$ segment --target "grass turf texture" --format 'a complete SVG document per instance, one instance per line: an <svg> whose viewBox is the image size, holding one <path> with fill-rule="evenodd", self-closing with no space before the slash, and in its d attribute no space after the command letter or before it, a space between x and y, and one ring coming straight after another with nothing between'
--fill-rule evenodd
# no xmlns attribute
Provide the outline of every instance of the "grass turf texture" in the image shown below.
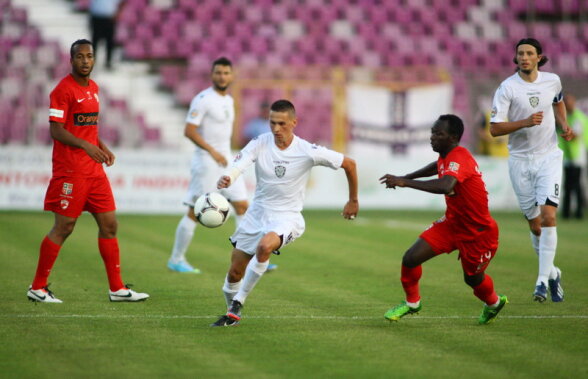
<svg viewBox="0 0 588 379"><path fill-rule="evenodd" d="M51 213L0 212L2 290L0 294L0 377L218 377L225 374L240 377L514 377L587 377L588 288L586 284L588 221L560 221L557 264L562 270L566 302L537 304L531 300L537 271L537 258L530 245L527 224L519 213L494 213L501 230L501 247L488 270L499 293L508 295L510 302L491 326L476 325L483 306L464 283L456 252L425 262L421 288L423 311L393 324L383 319L384 311L404 298L398 275L402 255L427 225L443 213L414 211L363 211L355 222L344 221L336 211L306 211L307 230L303 237L271 259L280 269L264 276L245 304L241 326L229 328L209 328L209 324L226 311L221 289L231 250L227 238L234 228L232 222L216 230L199 227L188 254L189 261L205 272L201 275L174 274L165 268L179 216L118 215L123 279L152 296L145 303L109 303L107 280L97 248L97 229L91 216L84 214L62 250L50 277L51 287L64 304L34 304L26 301L26 290L34 275L41 240L53 223Z"/></svg>

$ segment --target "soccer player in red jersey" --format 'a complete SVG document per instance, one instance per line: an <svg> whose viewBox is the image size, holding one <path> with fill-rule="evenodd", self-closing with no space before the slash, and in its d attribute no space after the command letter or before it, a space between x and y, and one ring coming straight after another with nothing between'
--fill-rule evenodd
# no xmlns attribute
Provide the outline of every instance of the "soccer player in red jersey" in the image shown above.
<svg viewBox="0 0 588 379"><path fill-rule="evenodd" d="M421 309L419 288L418 284L422 274L422 263L438 255L458 250L466 284L472 287L475 296L485 303L478 323L486 324L493 320L508 301L506 296L496 294L491 277L484 272L495 254L498 246L498 228L488 209L488 194L476 161L468 150L458 145L464 130L462 119L454 115L441 115L431 130L431 145L434 151L439 153L438 160L412 173L403 176L385 175L379 179L387 188L408 187L432 193L444 194L447 207L445 215L430 226L404 254L401 271L401 281L407 300L385 312L385 318L395 322L407 314L417 313ZM436 174L439 178L430 180L414 180L417 178L428 177Z"/></svg>
<svg viewBox="0 0 588 379"><path fill-rule="evenodd" d="M35 278L27 293L27 297L32 301L52 303L62 303L48 288L48 278L61 247L69 235L73 232L77 219L84 210L90 212L96 220L99 229L98 238L99 250L105 265L110 288L109 297L111 301L140 301L149 298L148 294L135 292L123 284L120 274L120 258L118 242L116 237L117 227L114 198L111 187L102 165L112 166L116 157L101 140L98 135L99 101L99 86L89 78L94 65L94 56L92 42L83 39L73 42L70 51L72 72L61 80L50 95L50 134L54 140L52 177L46 193L44 209L54 213L54 225L42 242Z"/></svg>

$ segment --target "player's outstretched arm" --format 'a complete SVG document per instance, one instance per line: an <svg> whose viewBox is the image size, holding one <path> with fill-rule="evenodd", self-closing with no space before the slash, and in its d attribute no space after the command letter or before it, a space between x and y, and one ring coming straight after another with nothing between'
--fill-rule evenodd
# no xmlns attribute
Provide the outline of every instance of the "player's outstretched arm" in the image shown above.
<svg viewBox="0 0 588 379"><path fill-rule="evenodd" d="M341 167L345 172L347 178L349 191L349 199L344 207L343 212L343 217L347 219L352 220L356 217L359 209L358 196L358 178L357 173L356 164L354 160L348 157L344 157Z"/></svg>
<svg viewBox="0 0 588 379"><path fill-rule="evenodd" d="M87 141L75 136L64 128L64 124L51 121L50 124L50 134L52 138L66 145L83 149L93 160L99 163L107 162L108 156L103 150Z"/></svg>
<svg viewBox="0 0 588 379"><path fill-rule="evenodd" d="M448 175L446 175L438 179L423 181L411 179L404 177L400 177L388 174L380 178L380 183L385 184L386 188L407 187L427 192L438 194L451 194L457 181L455 177Z"/></svg>

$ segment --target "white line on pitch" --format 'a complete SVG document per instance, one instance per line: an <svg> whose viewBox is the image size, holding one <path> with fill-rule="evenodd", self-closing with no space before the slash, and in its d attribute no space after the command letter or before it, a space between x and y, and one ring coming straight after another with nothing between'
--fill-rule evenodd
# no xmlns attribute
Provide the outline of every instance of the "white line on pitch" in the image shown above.
<svg viewBox="0 0 588 379"><path fill-rule="evenodd" d="M15 315L0 315L0 318L71 318L110 319L118 319L122 318L139 319L210 319L220 317L217 315L126 315L109 315L105 314L91 315L72 314L66 315L32 314L19 314ZM316 316L310 315L306 316L300 315L295 315L291 316L285 315L277 316L243 316L247 319L305 319L328 320L370 320L383 319L383 317L367 316ZM511 315L501 315L500 318L505 319L588 319L588 315ZM407 319L468 319L477 318L477 316L413 316Z"/></svg>

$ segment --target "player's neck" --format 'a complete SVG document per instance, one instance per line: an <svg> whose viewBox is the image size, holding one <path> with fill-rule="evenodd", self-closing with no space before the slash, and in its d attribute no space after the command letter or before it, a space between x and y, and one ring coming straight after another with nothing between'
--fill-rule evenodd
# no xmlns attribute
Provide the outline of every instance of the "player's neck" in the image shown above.
<svg viewBox="0 0 588 379"><path fill-rule="evenodd" d="M89 85L90 78L88 77L90 76L84 76L76 75L78 74L72 72L71 74L74 79L80 86L84 86L85 87Z"/></svg>
<svg viewBox="0 0 588 379"><path fill-rule="evenodd" d="M275 143L277 147L281 150L284 150L288 148L292 143L294 138L294 134L283 140L281 140L275 139Z"/></svg>
<svg viewBox="0 0 588 379"><path fill-rule="evenodd" d="M518 74L524 81L529 82L531 83L536 81L538 77L539 73L539 71L537 70L533 70L529 72L525 72L521 70L519 70Z"/></svg>

